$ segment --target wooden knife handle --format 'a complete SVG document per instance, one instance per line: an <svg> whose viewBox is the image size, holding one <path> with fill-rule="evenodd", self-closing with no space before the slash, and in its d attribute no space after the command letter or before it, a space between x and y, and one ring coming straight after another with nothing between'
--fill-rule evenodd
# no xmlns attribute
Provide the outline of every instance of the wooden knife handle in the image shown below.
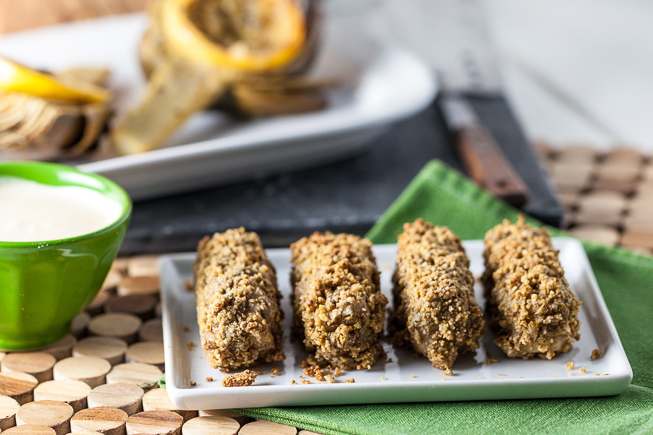
<svg viewBox="0 0 653 435"><path fill-rule="evenodd" d="M515 170L489 132L486 128L479 124L474 124L456 129L455 135L461 159L471 178L491 193L517 208L522 206L528 201L528 189L520 176Z"/></svg>

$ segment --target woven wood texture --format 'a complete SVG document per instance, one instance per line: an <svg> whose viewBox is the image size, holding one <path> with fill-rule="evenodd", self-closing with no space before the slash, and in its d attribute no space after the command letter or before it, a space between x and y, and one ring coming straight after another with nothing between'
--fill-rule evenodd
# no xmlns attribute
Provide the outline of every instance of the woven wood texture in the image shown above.
<svg viewBox="0 0 653 435"><path fill-rule="evenodd" d="M598 151L590 145L578 144L568 144L563 147L558 147L545 143L540 143L537 148L565 208L565 218L568 230L577 237L609 245L621 246L646 255L653 255L653 157L627 147L618 147L611 151L605 152Z"/></svg>

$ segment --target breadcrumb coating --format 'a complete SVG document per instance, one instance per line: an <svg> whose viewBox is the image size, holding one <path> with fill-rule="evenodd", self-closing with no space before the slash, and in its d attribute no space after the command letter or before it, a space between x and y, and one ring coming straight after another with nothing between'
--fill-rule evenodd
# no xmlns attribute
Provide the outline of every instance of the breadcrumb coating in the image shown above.
<svg viewBox="0 0 653 435"><path fill-rule="evenodd" d="M535 356L548 359L572 349L572 342L579 339L580 322L578 318L580 303L569 286L558 258L558 252L553 248L549 234L545 228L534 228L524 222L521 215L515 225L506 220L487 232L485 238L486 249L484 253L486 270L482 278L485 289L488 308L489 322L497 336L495 342L509 357L527 359Z"/></svg>
<svg viewBox="0 0 653 435"><path fill-rule="evenodd" d="M255 381L260 372L256 371L248 370L244 370L244 371L226 376L222 381L222 386L227 387L234 387L251 386Z"/></svg>
<svg viewBox="0 0 653 435"><path fill-rule="evenodd" d="M293 264L291 280L294 289L293 302L296 329L303 337L304 344L309 352L313 352L316 360L321 364L325 363L343 369L365 369L370 367L382 353L382 346L378 343L383 330L387 298L380 293L379 274L370 242L355 235L343 234L336 235L328 232L313 234L298 241L291 245L291 257Z"/></svg>
<svg viewBox="0 0 653 435"><path fill-rule="evenodd" d="M212 368L236 369L264 362L280 361L285 359L281 342L282 328L279 302L281 295L277 287L276 271L266 256L257 234L238 228L215 234L200 241L194 271L197 315L202 347Z"/></svg>
<svg viewBox="0 0 653 435"><path fill-rule="evenodd" d="M473 277L469 269L469 262L459 238L446 227L435 226L418 218L414 223L404 223L404 231L398 238L397 266L393 276L395 305L392 325L395 330L394 338L397 344L410 344L419 354L427 357L434 367L448 371L460 354L477 349L484 330L483 315L473 295Z"/></svg>

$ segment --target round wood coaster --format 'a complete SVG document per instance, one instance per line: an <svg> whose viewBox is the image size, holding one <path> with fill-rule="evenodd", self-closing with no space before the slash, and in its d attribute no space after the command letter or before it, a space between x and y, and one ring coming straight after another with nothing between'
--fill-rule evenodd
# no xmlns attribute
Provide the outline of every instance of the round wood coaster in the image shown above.
<svg viewBox="0 0 653 435"><path fill-rule="evenodd" d="M102 291L111 291L117 288L123 276L119 270L112 268L108 273L101 287Z"/></svg>
<svg viewBox="0 0 653 435"><path fill-rule="evenodd" d="M557 160L569 163L584 164L591 164L595 162L598 154L596 150L592 145L584 144L571 144L560 150L558 154Z"/></svg>
<svg viewBox="0 0 653 435"><path fill-rule="evenodd" d="M220 417L204 416L194 418L188 421L183 425L182 432L183 435L203 435L207 434L218 435L237 435L241 425L234 419L227 417Z"/></svg>
<svg viewBox="0 0 653 435"><path fill-rule="evenodd" d="M78 338L82 338L86 333L88 324L91 320L91 316L87 311L82 311L74 317L71 326L71 334Z"/></svg>
<svg viewBox="0 0 653 435"><path fill-rule="evenodd" d="M243 415L236 412L232 410L226 409L216 409L214 410L199 410L198 413L199 416L224 417L235 419L241 426L253 420L252 418Z"/></svg>
<svg viewBox="0 0 653 435"><path fill-rule="evenodd" d="M2 431L3 435L56 435L56 431L50 427L37 425L22 425L10 428L3 432Z"/></svg>
<svg viewBox="0 0 653 435"><path fill-rule="evenodd" d="M237 434L242 435L296 435L298 430L294 427L286 425L265 420L256 420L243 426Z"/></svg>
<svg viewBox="0 0 653 435"><path fill-rule="evenodd" d="M114 366L112 370L107 375L107 383L128 383L137 385L147 391L148 390L154 388L163 374L157 367L149 364L137 363L125 363Z"/></svg>
<svg viewBox="0 0 653 435"><path fill-rule="evenodd" d="M64 435L70 431L70 420L74 413L73 408L68 404L63 402L48 400L42 400L23 404L16 414L16 422L18 426L28 424L50 427L55 430L57 435Z"/></svg>
<svg viewBox="0 0 653 435"><path fill-rule="evenodd" d="M158 296L160 287L160 284L158 276L124 276L121 280L117 290L118 296L123 296L133 294L144 294Z"/></svg>
<svg viewBox="0 0 653 435"><path fill-rule="evenodd" d="M56 363L54 367L54 380L78 380L86 383L92 388L105 383L107 373L111 370L111 366L109 362L102 358L89 356L83 356L79 357L72 357L64 359Z"/></svg>
<svg viewBox="0 0 653 435"><path fill-rule="evenodd" d="M127 266L129 261L129 257L120 257L115 259L113 263L112 262L111 270L115 270L121 273L121 274L125 274L127 271Z"/></svg>
<svg viewBox="0 0 653 435"><path fill-rule="evenodd" d="M144 411L133 415L129 417L126 423L127 435L144 434L160 435L169 434L180 434L183 421L181 416L173 412L156 410L157 411Z"/></svg>
<svg viewBox="0 0 653 435"><path fill-rule="evenodd" d="M162 318L155 318L149 320L145 322L139 331L139 341L145 341L158 342L163 343L163 339Z"/></svg>
<svg viewBox="0 0 653 435"><path fill-rule="evenodd" d="M576 237L587 240L608 245L615 245L619 239L619 233L615 228L605 225L580 225L571 229L570 233Z"/></svg>
<svg viewBox="0 0 653 435"><path fill-rule="evenodd" d="M108 361L112 366L123 363L125 354L128 347L126 342L120 338L104 336L92 336L83 339L78 342L73 349L72 354L76 357L84 356L99 357Z"/></svg>
<svg viewBox="0 0 653 435"><path fill-rule="evenodd" d="M57 362L54 356L48 353L42 352L31 352L29 353L12 353L6 356L0 364L1 371L6 373L19 372L30 374L36 378L39 383L53 379L53 365Z"/></svg>
<svg viewBox="0 0 653 435"><path fill-rule="evenodd" d="M96 316L103 312L103 307L113 295L108 291L104 291L100 290L90 304L86 307L85 311L86 311L92 316Z"/></svg>
<svg viewBox="0 0 653 435"><path fill-rule="evenodd" d="M89 323L88 330L92 335L113 337L121 339L128 343L134 342L142 323L141 319L132 314L124 313L106 313L94 317Z"/></svg>
<svg viewBox="0 0 653 435"><path fill-rule="evenodd" d="M139 276L158 276L158 263L160 256L158 255L140 255L138 256L134 256L128 259L127 266L127 274L132 277Z"/></svg>
<svg viewBox="0 0 653 435"><path fill-rule="evenodd" d="M0 373L0 396L7 396L13 398L21 405L33 401L33 390L38 385L38 381L34 376L24 373L17 373Z"/></svg>
<svg viewBox="0 0 653 435"><path fill-rule="evenodd" d="M93 389L88 396L88 407L111 407L119 409L123 411L128 415L134 414L142 410L142 399L145 391L140 387L136 385L124 383L114 383L101 385Z"/></svg>
<svg viewBox="0 0 653 435"><path fill-rule="evenodd" d="M15 426L16 422L15 419L15 415L19 408L20 408L20 404L14 399L10 397L6 396L0 396L0 432L1 432L11 427Z"/></svg>
<svg viewBox="0 0 653 435"><path fill-rule="evenodd" d="M76 336L69 334L57 342L45 347L40 349L40 351L48 353L55 357L57 361L71 356L73 347L77 342Z"/></svg>
<svg viewBox="0 0 653 435"><path fill-rule="evenodd" d="M140 342L130 345L125 354L125 358L126 362L134 362L156 365L160 370L164 370L164 365L165 361L164 356L164 348L163 343L155 342Z"/></svg>
<svg viewBox="0 0 653 435"><path fill-rule="evenodd" d="M198 412L194 410L183 410L176 408L170 400L166 388L154 388L143 395L143 411L161 410L174 412L182 416L184 422L198 416Z"/></svg>
<svg viewBox="0 0 653 435"><path fill-rule="evenodd" d="M75 413L87 407L87 397L91 391L91 387L87 384L81 381L73 380L55 380L42 383L35 388L34 393L34 401L45 400L52 400L67 403L73 408Z"/></svg>
<svg viewBox="0 0 653 435"><path fill-rule="evenodd" d="M95 407L82 410L78 412L71 418L70 423L71 429L73 433L84 431L94 431L102 433L106 435L125 435L125 426L128 416L123 410L111 407Z"/></svg>
<svg viewBox="0 0 653 435"><path fill-rule="evenodd" d="M158 301L154 296L143 294L132 294L134 295L119 296L113 297L105 304L104 309L106 313L116 312L127 313L135 315L144 320L154 317L155 313L155 308Z"/></svg>

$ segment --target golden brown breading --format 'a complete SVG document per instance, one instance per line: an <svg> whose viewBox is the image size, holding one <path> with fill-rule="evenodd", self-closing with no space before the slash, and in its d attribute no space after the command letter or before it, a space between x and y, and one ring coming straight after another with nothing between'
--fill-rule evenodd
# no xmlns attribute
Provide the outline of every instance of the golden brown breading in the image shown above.
<svg viewBox="0 0 653 435"><path fill-rule="evenodd" d="M256 371L248 370L244 370L244 371L232 374L225 377L222 381L222 386L227 387L234 387L251 386L255 381L260 372Z"/></svg>
<svg viewBox="0 0 653 435"><path fill-rule="evenodd" d="M267 258L257 234L238 228L215 234L200 241L194 269L197 315L202 346L210 365L215 368L236 369L264 362L279 361L285 359L281 342L282 328L279 306L280 293L277 288L276 272Z"/></svg>
<svg viewBox="0 0 653 435"><path fill-rule="evenodd" d="M383 328L387 298L380 293L379 274L370 242L355 235L343 234L336 235L328 232L314 234L291 245L293 268L290 280L294 289L293 304L297 329L303 334L305 346L309 352L313 352L318 363L327 363L343 369L360 369L369 368L383 352L379 341Z"/></svg>
<svg viewBox="0 0 653 435"><path fill-rule="evenodd" d="M419 218L413 223L404 223L404 231L398 238L397 266L393 278L394 286L393 290L396 310L393 317L393 326L397 329L394 340L401 344L410 343L418 353L427 357L434 367L444 370L449 370L458 356L465 352L477 349L484 330L483 315L473 295L473 278L469 270L469 261L459 239L448 228L435 226Z"/></svg>
<svg viewBox="0 0 653 435"><path fill-rule="evenodd" d="M510 357L527 359L536 356L549 359L560 353L571 351L573 339L579 339L580 324L578 317L580 303L570 288L558 259L558 251L554 250L550 237L545 228L538 229L527 225L521 215L516 225L505 221L487 232L485 239L486 249L484 254L486 269L482 279L485 287L490 323L497 335L495 342Z"/></svg>

